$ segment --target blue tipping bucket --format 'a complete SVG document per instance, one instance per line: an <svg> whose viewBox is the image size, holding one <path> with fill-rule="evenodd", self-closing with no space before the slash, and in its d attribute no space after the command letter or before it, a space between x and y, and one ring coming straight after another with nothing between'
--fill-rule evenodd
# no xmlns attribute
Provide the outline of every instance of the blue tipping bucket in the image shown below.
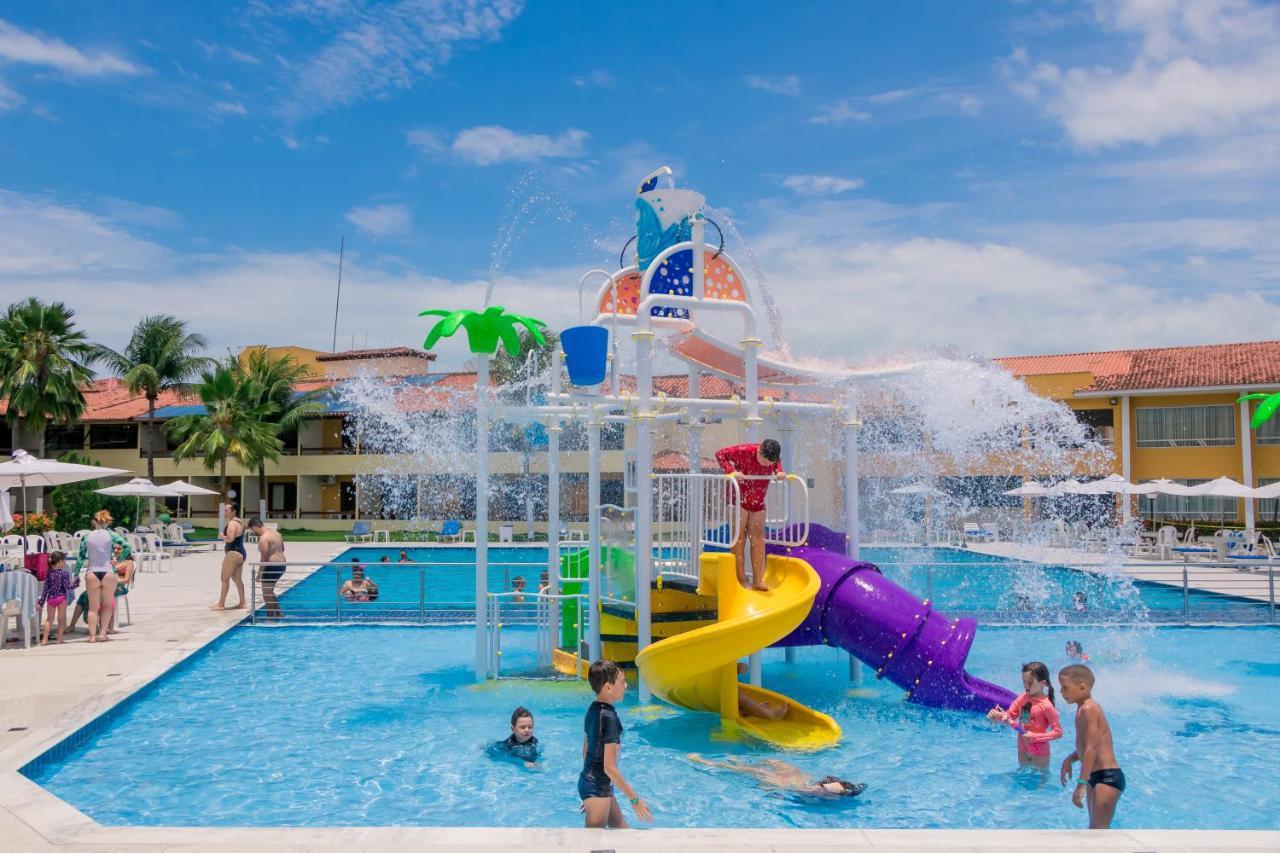
<svg viewBox="0 0 1280 853"><path fill-rule="evenodd" d="M608 329L602 326L587 325L567 328L560 333L560 344L565 354L566 366L571 383L580 386L596 385L603 382L607 374Z"/></svg>

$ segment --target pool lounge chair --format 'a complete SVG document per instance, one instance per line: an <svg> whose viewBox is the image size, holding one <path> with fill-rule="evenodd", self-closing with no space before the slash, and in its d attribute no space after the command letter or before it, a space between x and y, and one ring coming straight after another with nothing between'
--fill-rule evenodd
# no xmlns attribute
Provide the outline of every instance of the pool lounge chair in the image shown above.
<svg viewBox="0 0 1280 853"><path fill-rule="evenodd" d="M1249 571L1253 571L1255 567L1265 569L1277 558L1272 542L1266 537L1254 532L1253 540L1227 553L1227 560L1236 564Z"/></svg>
<svg viewBox="0 0 1280 853"><path fill-rule="evenodd" d="M367 521L355 521L353 525L352 529L349 533L345 535L345 541L350 542L367 542L372 541L373 537L371 523Z"/></svg>
<svg viewBox="0 0 1280 853"><path fill-rule="evenodd" d="M456 520L450 520L444 522L438 537L439 542L461 542L463 535L461 522Z"/></svg>
<svg viewBox="0 0 1280 853"><path fill-rule="evenodd" d="M963 526L963 532L966 541L973 542L990 542L995 541L995 534L976 523L970 522L965 522Z"/></svg>

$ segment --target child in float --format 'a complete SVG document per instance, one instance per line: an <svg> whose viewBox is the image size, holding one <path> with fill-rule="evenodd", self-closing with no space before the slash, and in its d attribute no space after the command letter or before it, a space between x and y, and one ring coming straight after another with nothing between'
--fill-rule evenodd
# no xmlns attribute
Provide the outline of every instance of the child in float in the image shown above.
<svg viewBox="0 0 1280 853"><path fill-rule="evenodd" d="M1021 673L1025 691L1006 710L996 707L989 711L988 718L993 721L1007 723L1018 732L1018 757L1020 766L1030 765L1042 769L1048 769L1050 760L1050 741L1063 737L1063 732L1054 703L1054 691L1049 682L1050 675L1046 665L1035 660L1024 665Z"/></svg>
<svg viewBox="0 0 1280 853"><path fill-rule="evenodd" d="M514 758L522 762L526 768L533 769L537 761L541 758L542 750L540 743L534 734L534 719L532 713L523 706L519 706L512 712L510 720L511 734L504 740L493 743L489 748L490 756L504 758Z"/></svg>
<svg viewBox="0 0 1280 853"><path fill-rule="evenodd" d="M732 546L739 582L744 588L765 591L769 590L764 580L765 558L764 534L765 516L765 500L770 483L769 479L744 479L748 477L785 477L780 462L781 446L775 439L767 439L758 444L744 444L722 448L716 452L716 459L725 473L739 480L741 522L739 534ZM750 542L752 563L752 582L748 584L745 572L744 551L748 538Z"/></svg>
<svg viewBox="0 0 1280 853"><path fill-rule="evenodd" d="M623 790L636 816L643 821L651 821L652 817L647 805L626 780L619 767L622 725L613 705L625 696L627 685L625 672L616 663L606 660L592 662L588 672L588 682L596 695L584 718L583 768L578 778L578 791L587 828L629 828L614 792L614 786Z"/></svg>
<svg viewBox="0 0 1280 853"><path fill-rule="evenodd" d="M1068 640L1065 647L1066 654L1069 659L1083 663L1089 662L1090 656L1084 652L1082 645L1078 640Z"/></svg>
<svg viewBox="0 0 1280 853"><path fill-rule="evenodd" d="M1094 674L1086 665L1074 664L1061 669L1058 678L1064 700L1077 706L1076 722L1076 750L1064 759L1060 771L1060 782L1065 788L1076 760L1081 762L1080 774L1076 781L1072 799L1074 805L1079 808L1087 806L1090 829L1109 829L1117 804L1126 786L1125 776L1116 759L1110 727L1102 708L1093 700L1091 692L1095 682Z"/></svg>
<svg viewBox="0 0 1280 853"><path fill-rule="evenodd" d="M57 620L56 644L63 644L63 634L66 622L66 603L78 582L78 578L74 579L66 567L66 555L60 551L55 551L50 554L48 562L48 572L37 604L47 609L46 620L40 646L46 645L49 639L56 614Z"/></svg>

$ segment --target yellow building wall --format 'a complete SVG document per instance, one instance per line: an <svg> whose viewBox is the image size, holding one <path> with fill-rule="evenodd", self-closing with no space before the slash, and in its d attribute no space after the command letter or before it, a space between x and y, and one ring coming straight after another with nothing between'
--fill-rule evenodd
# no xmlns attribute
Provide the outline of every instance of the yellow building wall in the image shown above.
<svg viewBox="0 0 1280 853"><path fill-rule="evenodd" d="M316 360L317 356L327 354L322 351L296 346L276 346L252 345L244 348L239 354L238 358L241 364L245 363L250 353L257 351L265 351L276 356L291 356L299 364L307 367L315 379L319 379L325 374L321 365Z"/></svg>

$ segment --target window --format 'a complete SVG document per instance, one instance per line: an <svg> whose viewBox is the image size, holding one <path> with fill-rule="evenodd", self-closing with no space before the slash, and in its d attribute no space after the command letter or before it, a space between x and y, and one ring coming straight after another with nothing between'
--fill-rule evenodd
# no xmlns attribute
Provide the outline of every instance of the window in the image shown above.
<svg viewBox="0 0 1280 853"><path fill-rule="evenodd" d="M1256 442L1260 445L1273 445L1280 444L1280 413L1265 422L1255 431Z"/></svg>
<svg viewBox="0 0 1280 853"><path fill-rule="evenodd" d="M297 508L297 482L277 482L268 484L268 508L270 513L293 513Z"/></svg>
<svg viewBox="0 0 1280 853"><path fill-rule="evenodd" d="M89 447L95 449L138 449L138 425L134 423L106 423L89 425Z"/></svg>
<svg viewBox="0 0 1280 853"><path fill-rule="evenodd" d="M1258 501L1258 521L1263 522L1268 522L1274 524L1280 521L1280 499L1266 499ZM1273 484L1280 481L1280 478L1258 478L1258 486L1260 487Z"/></svg>
<svg viewBox="0 0 1280 853"><path fill-rule="evenodd" d="M1143 407L1137 409L1137 447L1142 448L1203 447L1234 445L1235 441L1236 408L1230 404L1218 405L1174 407Z"/></svg>
<svg viewBox="0 0 1280 853"><path fill-rule="evenodd" d="M1090 439L1097 440L1105 446L1110 446L1114 439L1114 411L1110 408L1104 409L1092 409L1078 410L1074 412L1077 420L1087 428L1087 434Z"/></svg>
<svg viewBox="0 0 1280 853"><path fill-rule="evenodd" d="M1155 517L1174 517L1197 521L1230 521L1237 518L1238 499L1234 498L1168 495L1158 495L1153 503L1148 496L1141 498L1145 515L1154 513ZM1180 479L1174 481L1192 487L1209 481L1205 479Z"/></svg>
<svg viewBox="0 0 1280 853"><path fill-rule="evenodd" d="M85 438L85 427L81 425L70 426L70 427L52 424L47 427L45 435L45 450L51 454L66 451L83 449Z"/></svg>

